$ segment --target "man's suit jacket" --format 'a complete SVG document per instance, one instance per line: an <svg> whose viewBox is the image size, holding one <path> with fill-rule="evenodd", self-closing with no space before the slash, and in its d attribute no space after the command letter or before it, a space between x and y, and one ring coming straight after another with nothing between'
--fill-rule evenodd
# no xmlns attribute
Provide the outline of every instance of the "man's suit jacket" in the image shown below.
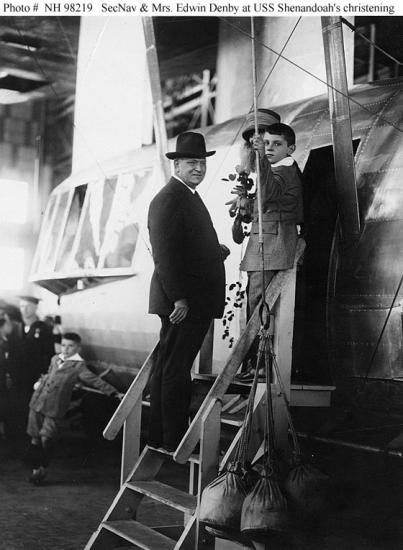
<svg viewBox="0 0 403 550"><path fill-rule="evenodd" d="M210 216L201 199L177 179L171 178L167 185L155 196L150 205L148 223L155 267L151 283L149 313L168 315L172 312L176 300L183 298L188 300L190 308L188 316L195 318L220 318L223 313L225 298L225 273L221 250Z"/></svg>
<svg viewBox="0 0 403 550"><path fill-rule="evenodd" d="M50 327L38 319L31 324L27 333L25 333L23 323L14 323L13 332L10 338L10 355L17 365L16 380L17 389L25 391L30 394L34 383L42 373L46 373L51 359L55 352L53 335Z"/></svg>

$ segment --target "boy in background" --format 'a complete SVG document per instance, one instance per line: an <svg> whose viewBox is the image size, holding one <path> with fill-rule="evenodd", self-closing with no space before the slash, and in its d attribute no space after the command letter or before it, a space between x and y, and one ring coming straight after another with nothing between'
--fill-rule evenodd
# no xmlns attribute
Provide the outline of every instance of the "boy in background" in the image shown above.
<svg viewBox="0 0 403 550"><path fill-rule="evenodd" d="M41 376L34 386L34 392L29 404L29 412L27 432L31 439L32 474L29 480L33 483L39 485L47 475L47 470L61 421L68 409L74 387L79 382L96 388L107 395L120 398L123 396L115 388L94 374L87 368L84 359L80 356L81 339L78 334L71 332L63 334L61 342L61 353L53 356L47 374Z"/></svg>

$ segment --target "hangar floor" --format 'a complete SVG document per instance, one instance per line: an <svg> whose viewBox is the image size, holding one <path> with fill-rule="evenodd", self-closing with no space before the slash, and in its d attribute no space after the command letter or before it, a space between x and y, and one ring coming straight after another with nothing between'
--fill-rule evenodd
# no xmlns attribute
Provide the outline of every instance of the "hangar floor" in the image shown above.
<svg viewBox="0 0 403 550"><path fill-rule="evenodd" d="M82 435L72 432L64 434L59 443L47 477L42 486L34 486L27 481L31 470L22 461L26 445L25 441L0 441L0 550L82 550L112 501L118 489L120 470L120 450L117 444L100 443L91 449ZM179 521L178 515L165 509L157 512L158 523L172 525ZM141 513L144 517L156 518L155 504L151 501L144 503ZM162 475L169 477L176 476L174 463L166 467Z"/></svg>
<svg viewBox="0 0 403 550"><path fill-rule="evenodd" d="M119 444L102 442L90 446L82 433L66 430L59 443L49 475L43 486L35 487L27 482L29 471L22 461L25 441L0 441L0 550L82 550L114 497L118 487L120 459ZM315 531L300 532L284 541L271 541L270 550L400 550L403 546L403 460L382 455L375 455L328 446L316 447L307 450L316 455L318 467L331 474L335 488L332 509ZM181 522L175 513L157 505L151 501L146 501L142 507L141 516L160 525L172 525ZM187 482L186 477L176 464L168 463L161 474L163 478L177 481L177 486L184 489Z"/></svg>

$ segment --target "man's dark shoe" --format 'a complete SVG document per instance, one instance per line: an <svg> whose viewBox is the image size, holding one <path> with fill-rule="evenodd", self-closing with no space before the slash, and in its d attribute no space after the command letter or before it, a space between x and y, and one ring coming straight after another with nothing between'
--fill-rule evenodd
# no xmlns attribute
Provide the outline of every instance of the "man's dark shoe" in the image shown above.
<svg viewBox="0 0 403 550"><path fill-rule="evenodd" d="M238 382L245 383L249 383L253 382L255 374L255 369L252 369L248 371L239 375L236 375L235 380ZM258 382L264 382L265 380L265 373L264 369L259 369L258 376Z"/></svg>
<svg viewBox="0 0 403 550"><path fill-rule="evenodd" d="M251 374L251 370L247 370L249 371L242 372L238 374L235 375L235 380L239 381L243 381L246 377L246 379L250 378Z"/></svg>
<svg viewBox="0 0 403 550"><path fill-rule="evenodd" d="M34 468L31 475L29 478L29 482L37 486L41 485L43 481L47 475L47 470L45 467L41 466L39 468L35 469Z"/></svg>

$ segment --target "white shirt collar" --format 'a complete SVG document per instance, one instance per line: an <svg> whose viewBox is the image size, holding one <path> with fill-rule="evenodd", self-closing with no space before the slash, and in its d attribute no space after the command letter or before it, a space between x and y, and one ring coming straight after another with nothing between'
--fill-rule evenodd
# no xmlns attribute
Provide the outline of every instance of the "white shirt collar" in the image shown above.
<svg viewBox="0 0 403 550"><path fill-rule="evenodd" d="M194 194L195 194L196 190L187 185L185 182L175 175L173 177L183 184L188 189Z"/></svg>
<svg viewBox="0 0 403 550"><path fill-rule="evenodd" d="M293 157L289 156L288 156L283 159L279 161L276 163L271 164L271 167L288 166L292 166L294 162L294 161Z"/></svg>
<svg viewBox="0 0 403 550"><path fill-rule="evenodd" d="M61 354L60 352L59 357L62 361L68 360L77 361L83 360L79 353L75 353L75 354L67 358L66 359L62 353Z"/></svg>

